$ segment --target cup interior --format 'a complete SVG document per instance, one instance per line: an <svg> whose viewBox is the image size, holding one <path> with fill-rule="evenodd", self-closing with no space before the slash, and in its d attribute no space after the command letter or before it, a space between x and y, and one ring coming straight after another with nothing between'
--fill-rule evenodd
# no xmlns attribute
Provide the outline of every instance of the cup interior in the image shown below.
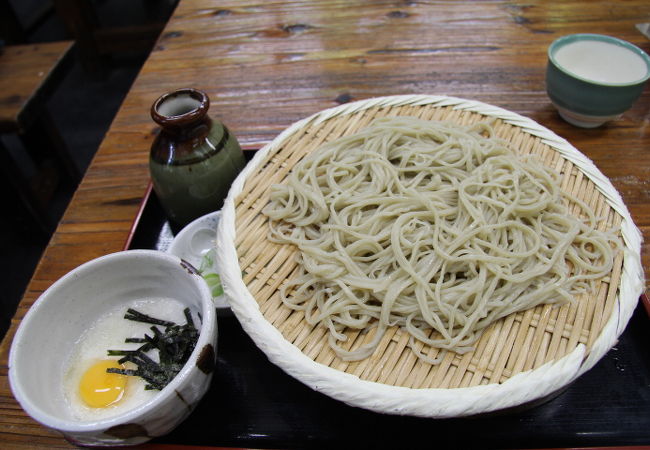
<svg viewBox="0 0 650 450"><path fill-rule="evenodd" d="M591 84L605 86L632 86L645 83L650 77L650 58L643 50L629 42L610 36L595 34L574 34L559 38L552 43L548 50L548 58L559 70L572 77Z"/></svg>
<svg viewBox="0 0 650 450"><path fill-rule="evenodd" d="M206 308L210 301L209 292L197 275L190 274L179 258L154 251L136 250L107 255L82 265L57 281L38 299L23 320L15 336L10 353L10 381L15 396L30 415L42 423L58 429L80 422L73 414L66 400L63 387L71 355L89 325L116 308L142 298L171 298L190 308L195 318L199 312L204 319L215 320L210 308Z"/></svg>

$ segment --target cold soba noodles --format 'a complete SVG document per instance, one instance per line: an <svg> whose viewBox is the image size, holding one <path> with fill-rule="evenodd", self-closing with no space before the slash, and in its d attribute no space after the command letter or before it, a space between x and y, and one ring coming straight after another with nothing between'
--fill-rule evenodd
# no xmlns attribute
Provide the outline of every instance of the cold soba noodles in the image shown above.
<svg viewBox="0 0 650 450"><path fill-rule="evenodd" d="M381 118L356 134L327 143L296 164L283 184L272 186L265 213L270 219L270 240L297 245L300 274L287 282L281 292L283 302L292 309L304 311L306 322L328 327L330 345L343 360L360 360L372 354L388 327L398 326L410 334L410 348L428 363L438 363L444 351L434 360L424 354L416 342L459 353L470 351L485 328L500 318L545 303L564 303L590 288L591 282L611 272L617 239L613 234L596 230L596 216L586 204L560 191L559 175L531 157L518 156L484 123L465 127L407 117ZM371 343L351 351L343 348L346 330L368 330L377 327ZM580 209L579 218L569 212L569 206Z"/></svg>

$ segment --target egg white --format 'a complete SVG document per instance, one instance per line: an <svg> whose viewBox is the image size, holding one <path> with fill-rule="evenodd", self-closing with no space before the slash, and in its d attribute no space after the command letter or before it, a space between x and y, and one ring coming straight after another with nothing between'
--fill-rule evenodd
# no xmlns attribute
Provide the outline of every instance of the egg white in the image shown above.
<svg viewBox="0 0 650 450"><path fill-rule="evenodd" d="M106 359L119 359L115 357L107 357L107 350L128 350L137 348L142 344L128 344L123 341L127 338L141 337L146 333L151 335L151 325L124 319L127 308L133 308L143 313L159 319L173 321L179 324L185 324L185 317L183 313L184 305L178 301L170 298L147 298L134 301L116 308L98 319L81 335L77 342L67 365L63 383L64 395L71 413L77 420L90 421L104 419L119 415L152 399L160 391L156 390L145 390L146 382L139 377L129 376L122 398L118 402L103 408L94 408L86 405L79 394L79 383L86 370L99 360ZM158 361L157 352L150 352L149 356ZM196 326L200 323L195 319Z"/></svg>

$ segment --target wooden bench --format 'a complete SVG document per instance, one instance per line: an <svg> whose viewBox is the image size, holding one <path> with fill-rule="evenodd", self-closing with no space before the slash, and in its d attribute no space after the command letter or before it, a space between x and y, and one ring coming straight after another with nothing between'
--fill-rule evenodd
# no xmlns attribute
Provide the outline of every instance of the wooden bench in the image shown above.
<svg viewBox="0 0 650 450"><path fill-rule="evenodd" d="M72 159L46 108L46 103L71 65L73 41L59 42L6 46L0 54L0 132L5 139L7 135L13 134L19 137L28 155L34 166L36 172L31 176L0 138L0 172L14 191L11 195L17 196L42 231L46 233L52 232L55 225L47 212L46 205L57 185L64 181L76 185L80 179L80 173Z"/></svg>

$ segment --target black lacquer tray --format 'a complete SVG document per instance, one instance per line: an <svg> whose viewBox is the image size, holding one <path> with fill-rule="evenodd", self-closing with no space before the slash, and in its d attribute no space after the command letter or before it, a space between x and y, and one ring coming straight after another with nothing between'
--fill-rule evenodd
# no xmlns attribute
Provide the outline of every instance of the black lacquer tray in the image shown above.
<svg viewBox="0 0 650 450"><path fill-rule="evenodd" d="M244 332L235 317L230 314L220 314L218 318L219 332L216 369L211 388L191 416L170 434L156 439L151 443L225 447L287 448L408 448L425 446L439 448L542 448L641 445L650 443L650 319L640 302L618 344L598 364L563 391L539 404L478 417L438 420L380 414L349 406L310 389L271 363ZM126 247L165 250L176 232L168 223L154 193L149 188Z"/></svg>

